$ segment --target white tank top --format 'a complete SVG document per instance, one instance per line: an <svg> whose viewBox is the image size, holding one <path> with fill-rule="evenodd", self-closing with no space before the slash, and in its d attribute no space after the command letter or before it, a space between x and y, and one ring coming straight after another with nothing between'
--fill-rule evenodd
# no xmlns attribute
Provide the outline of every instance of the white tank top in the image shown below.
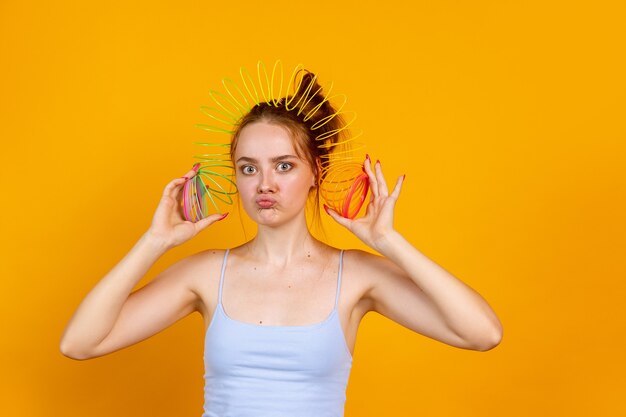
<svg viewBox="0 0 626 417"><path fill-rule="evenodd" d="M205 371L204 406L204 417L343 417L346 397L346 389L352 364L352 356L348 348L338 314L338 303L341 284L343 250L340 254L336 294L334 308L326 319L316 324L295 326L259 325L231 319L226 314L222 305L222 291L229 250L224 256L219 285L218 303L205 335L204 358Z"/></svg>

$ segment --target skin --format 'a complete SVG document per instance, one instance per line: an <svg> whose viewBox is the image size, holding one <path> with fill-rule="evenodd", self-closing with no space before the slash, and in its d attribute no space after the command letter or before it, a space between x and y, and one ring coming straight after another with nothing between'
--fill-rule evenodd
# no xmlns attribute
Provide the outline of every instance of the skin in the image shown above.
<svg viewBox="0 0 626 417"><path fill-rule="evenodd" d="M261 325L305 325L321 322L331 313L335 298L339 250L315 239L308 231L305 216L307 196L316 183L315 170L303 159L299 158L287 130L275 124L256 122L242 129L234 159L237 184L242 204L247 214L258 224L258 233L252 240L230 250L221 303L230 319ZM415 332L458 348L486 351L498 345L502 336L502 327L495 313L478 293L417 250L393 226L394 208L405 178L399 177L391 193L387 186L380 163L372 164L368 157L363 164L371 185L371 197L364 217L354 220L345 219L330 209L328 214L382 256L356 250L345 250L341 290L338 309L347 349L353 354L358 326L366 313L374 311ZM132 291L139 281L166 251L185 242L224 217L216 214L195 223L185 221L178 207L183 184L196 173L192 169L184 177L173 180L166 186L150 227L130 251L86 296L67 325L60 344L62 354L80 360L101 356L131 345L152 336L186 316L197 311L203 316L206 331L216 308L220 272L224 250L206 250L178 261L142 288Z"/></svg>

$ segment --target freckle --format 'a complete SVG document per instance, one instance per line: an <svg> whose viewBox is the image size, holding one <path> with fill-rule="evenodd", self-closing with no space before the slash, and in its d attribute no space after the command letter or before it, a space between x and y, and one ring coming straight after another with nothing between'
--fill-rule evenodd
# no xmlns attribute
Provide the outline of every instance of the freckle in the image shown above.
<svg viewBox="0 0 626 417"><path fill-rule="evenodd" d="M262 324L262 321L258 322L261 324Z"/></svg>
<svg viewBox="0 0 626 417"><path fill-rule="evenodd" d="M290 288L291 288L291 285L287 286Z"/></svg>

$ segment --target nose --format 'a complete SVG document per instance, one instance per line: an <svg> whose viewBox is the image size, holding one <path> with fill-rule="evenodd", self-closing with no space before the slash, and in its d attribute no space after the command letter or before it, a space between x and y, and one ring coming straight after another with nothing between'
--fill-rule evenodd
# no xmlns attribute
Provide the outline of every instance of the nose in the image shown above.
<svg viewBox="0 0 626 417"><path fill-rule="evenodd" d="M269 171L264 171L258 176L259 180L259 183L257 187L257 192L260 194L272 193L276 192L277 187L274 178L273 174L270 169Z"/></svg>

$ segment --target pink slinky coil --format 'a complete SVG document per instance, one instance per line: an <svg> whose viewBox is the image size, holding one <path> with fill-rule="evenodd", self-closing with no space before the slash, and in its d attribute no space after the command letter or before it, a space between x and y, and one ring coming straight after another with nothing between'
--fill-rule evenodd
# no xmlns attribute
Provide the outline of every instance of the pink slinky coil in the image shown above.
<svg viewBox="0 0 626 417"><path fill-rule="evenodd" d="M364 203L369 190L369 178L363 169L363 165L355 162L351 163L342 163L334 165L326 171L324 178L320 185L320 193L326 205L345 218L354 219L358 214Z"/></svg>

